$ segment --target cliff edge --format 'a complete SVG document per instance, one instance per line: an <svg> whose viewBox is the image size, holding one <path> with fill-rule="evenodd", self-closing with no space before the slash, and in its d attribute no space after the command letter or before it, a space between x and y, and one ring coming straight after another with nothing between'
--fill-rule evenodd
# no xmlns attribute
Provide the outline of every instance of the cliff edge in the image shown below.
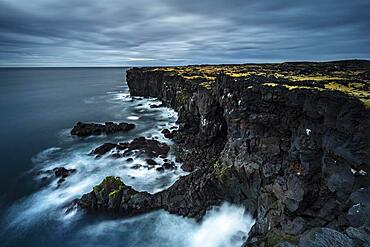
<svg viewBox="0 0 370 247"><path fill-rule="evenodd" d="M370 246L370 216L370 102L370 61L353 60L321 63L298 63L190 66L146 68L132 68L127 73L127 81L132 96L156 97L178 112L180 128L174 137L177 156L184 164L184 168L192 172L189 176L183 177L167 190L153 195L135 191L118 182L101 192L102 185L79 200L79 205L90 210L99 208L128 215L163 208L172 213L201 218L207 208L225 201L243 205L255 216L256 222L244 246Z"/></svg>

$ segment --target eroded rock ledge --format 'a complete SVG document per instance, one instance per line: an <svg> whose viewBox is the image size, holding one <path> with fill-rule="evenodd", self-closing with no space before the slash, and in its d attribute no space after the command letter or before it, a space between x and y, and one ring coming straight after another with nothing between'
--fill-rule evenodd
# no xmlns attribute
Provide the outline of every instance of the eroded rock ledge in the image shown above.
<svg viewBox="0 0 370 247"><path fill-rule="evenodd" d="M182 215L200 217L209 206L217 204L224 200L244 205L256 218L256 223L245 246L290 246L287 242L301 246L316 246L318 240L330 247L330 243L344 243L340 246L365 246L369 245L370 207L369 181L370 163L370 120L369 101L370 61L341 61L326 63L292 63L257 65L196 66L152 68L133 68L127 72L127 81L132 95L158 97L167 106L174 108L179 114L180 130L174 137L178 157L194 171L188 176L182 178L167 190L153 195L134 195L152 200L149 208L132 212L137 213L160 208ZM119 209L125 208L127 197L121 196ZM109 209L109 200L104 203L104 209ZM85 208L100 208L88 203Z"/></svg>

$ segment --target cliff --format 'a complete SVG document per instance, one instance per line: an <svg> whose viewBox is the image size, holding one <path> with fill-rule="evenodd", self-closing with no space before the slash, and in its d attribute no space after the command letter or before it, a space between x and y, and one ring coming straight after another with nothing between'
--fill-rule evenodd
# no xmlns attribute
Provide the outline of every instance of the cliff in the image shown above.
<svg viewBox="0 0 370 247"><path fill-rule="evenodd" d="M167 190L153 195L145 195L142 201L136 199L142 197L134 193L120 197L116 206L109 206L108 201L99 203L102 208L119 211L128 207L124 214L132 214L162 208L177 214L200 218L208 207L226 201L243 205L255 216L256 222L244 246L292 246L287 243L299 246L365 246L369 245L370 209L370 117L370 61L340 61L323 63L299 63L198 66L148 68L132 68L127 73L127 81L132 96L158 97L166 105L175 109L179 114L180 130L174 137L177 155L184 164L184 168L192 172L189 176L183 177ZM80 205L85 208L96 208L96 193L92 192L80 200Z"/></svg>

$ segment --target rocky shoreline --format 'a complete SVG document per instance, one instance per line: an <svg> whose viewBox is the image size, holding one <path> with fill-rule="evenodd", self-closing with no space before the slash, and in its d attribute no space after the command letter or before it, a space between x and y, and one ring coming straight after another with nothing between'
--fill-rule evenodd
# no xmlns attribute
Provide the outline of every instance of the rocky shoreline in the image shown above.
<svg viewBox="0 0 370 247"><path fill-rule="evenodd" d="M132 68L127 73L127 81L132 96L156 97L162 100L163 104L176 110L179 115L179 130L170 136L175 142L174 149L179 160L190 174L181 178L169 188L156 194L135 191L115 177L108 177L78 201L78 205L88 210L116 213L124 216L142 213L162 208L172 213L201 219L208 208L226 201L244 206L257 219L244 246L370 246L370 218L370 116L369 103L370 61L341 61L324 63L299 63L172 67L152 68ZM109 151L121 144L111 144ZM126 144L123 149L129 149L130 144Z"/></svg>

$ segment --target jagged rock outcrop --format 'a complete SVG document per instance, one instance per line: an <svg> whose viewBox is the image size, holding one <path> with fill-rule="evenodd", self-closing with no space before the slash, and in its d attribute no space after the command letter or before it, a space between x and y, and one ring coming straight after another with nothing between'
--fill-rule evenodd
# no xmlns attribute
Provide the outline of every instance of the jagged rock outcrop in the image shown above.
<svg viewBox="0 0 370 247"><path fill-rule="evenodd" d="M175 214L197 218L201 218L205 213L207 208L220 203L224 196L217 179L208 171L202 170L198 170L188 176L183 177L168 189L154 194L150 194L146 192L139 192L124 184L119 178L111 176L104 179L102 183L94 187L92 191L78 200L78 205L90 211L107 212L128 216L140 213L147 212L161 208Z"/></svg>
<svg viewBox="0 0 370 247"><path fill-rule="evenodd" d="M41 176L41 180L43 184L46 184L51 182L53 178L57 178L58 179L57 183L59 187L64 181L65 183L66 178L76 172L76 169L68 169L64 167L56 167L51 170L42 170L37 172L38 175Z"/></svg>
<svg viewBox="0 0 370 247"><path fill-rule="evenodd" d="M105 124L87 123L78 122L73 128L71 131L71 135L75 135L81 137L85 137L93 135L100 135L104 133L107 134L111 134L119 132L126 132L130 130L135 128L135 125L130 123L121 123L105 122Z"/></svg>
<svg viewBox="0 0 370 247"><path fill-rule="evenodd" d="M146 156L150 158L159 157L159 156L163 157L167 157L170 147L166 143L162 143L154 139L147 139L144 137L139 137L130 142L124 143L105 143L94 149L91 153L99 157L100 156L104 155L110 151L114 149L115 150L112 156L116 158L124 157L130 155L134 152L138 152L137 155L141 154Z"/></svg>
<svg viewBox="0 0 370 247"><path fill-rule="evenodd" d="M191 216L199 216L206 208L223 200L245 205L257 219L245 246L274 246L285 241L300 246L317 246L316 242L327 243L319 246L332 246L337 240L347 244L342 246L366 246L369 233L369 202L363 191L370 187L370 122L369 99L370 61L346 61L328 63L293 63L258 65L197 66L158 68L133 68L127 72L127 80L132 96L149 96L161 99L164 105L174 108L179 114L180 130L174 137L178 157L193 173L181 179L168 189L160 193L161 203L155 205L174 213ZM304 237L313 229L322 229L309 240L304 241ZM194 181L204 186L188 186ZM213 191L219 192L212 196Z"/></svg>

